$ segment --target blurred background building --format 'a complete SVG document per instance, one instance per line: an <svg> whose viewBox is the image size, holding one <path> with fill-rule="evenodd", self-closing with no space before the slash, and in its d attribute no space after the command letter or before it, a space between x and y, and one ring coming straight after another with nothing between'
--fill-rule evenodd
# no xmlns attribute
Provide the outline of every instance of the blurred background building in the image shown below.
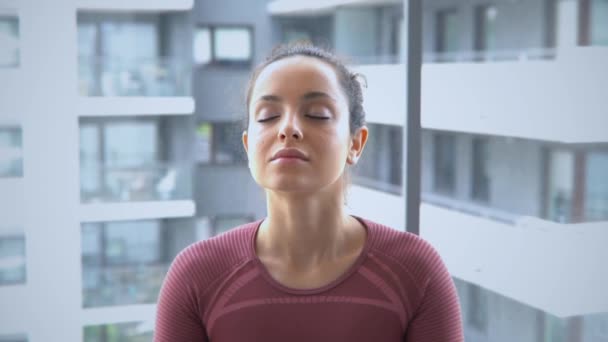
<svg viewBox="0 0 608 342"><path fill-rule="evenodd" d="M354 213L405 231L403 168L406 79L404 3L399 0L242 1L232 0L66 0L55 2L0 0L0 341L152 341L156 297L174 255L189 244L266 215L265 194L251 178L241 140L245 114L244 93L249 74L277 43L304 39L335 50L368 79L364 94L370 138L360 163L354 168L347 207ZM420 234L439 250L457 285L467 341L608 342L608 102L608 0L424 0L422 10L421 174Z"/></svg>

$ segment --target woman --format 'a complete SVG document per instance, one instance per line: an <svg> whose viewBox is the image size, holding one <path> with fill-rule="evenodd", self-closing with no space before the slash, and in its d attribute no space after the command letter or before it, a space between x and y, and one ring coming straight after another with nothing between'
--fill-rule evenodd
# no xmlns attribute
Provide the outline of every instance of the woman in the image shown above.
<svg viewBox="0 0 608 342"><path fill-rule="evenodd" d="M333 54L310 45L280 46L253 72L247 95L248 126L242 138L252 176L266 191L267 218L235 228L219 236L193 244L179 254L170 268L159 297L154 340L158 342L197 341L223 342L228 341L371 341L449 342L464 341L458 300L453 282L444 264L434 248L414 234L396 230L360 217L348 215L343 205L348 165L354 165L362 154L368 135L362 104L361 86L356 75L352 73Z"/></svg>

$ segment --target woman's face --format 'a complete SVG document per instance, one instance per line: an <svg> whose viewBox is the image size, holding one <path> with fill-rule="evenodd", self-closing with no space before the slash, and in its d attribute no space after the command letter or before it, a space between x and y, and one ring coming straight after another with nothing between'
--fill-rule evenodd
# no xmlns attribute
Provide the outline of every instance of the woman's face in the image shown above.
<svg viewBox="0 0 608 342"><path fill-rule="evenodd" d="M243 133L243 143L248 155L250 169L253 177L258 184L268 190L295 192L313 192L330 189L337 191L342 191L341 177L346 163L353 164L359 156L367 138L367 128L364 127L351 136L349 129L349 112L347 98L340 86L337 75L332 66L316 58L304 56L294 56L274 62L264 68L258 77L252 89L249 106L249 121L247 131ZM304 155L306 159L286 158L272 159L276 152L286 148L296 149Z"/></svg>

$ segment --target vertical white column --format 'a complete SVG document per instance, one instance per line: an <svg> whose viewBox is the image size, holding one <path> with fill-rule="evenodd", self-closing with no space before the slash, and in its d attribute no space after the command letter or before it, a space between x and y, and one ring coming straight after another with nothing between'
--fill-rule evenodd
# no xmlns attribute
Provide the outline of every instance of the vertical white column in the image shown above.
<svg viewBox="0 0 608 342"><path fill-rule="evenodd" d="M79 197L78 150L78 124L76 112L77 84L76 8L74 0L49 1L25 0L20 3L21 67L23 86L18 93L23 125L25 220L27 275L27 313L28 337L30 342L57 341L74 342L82 340L79 316L81 312L80 243L79 224L77 213Z"/></svg>

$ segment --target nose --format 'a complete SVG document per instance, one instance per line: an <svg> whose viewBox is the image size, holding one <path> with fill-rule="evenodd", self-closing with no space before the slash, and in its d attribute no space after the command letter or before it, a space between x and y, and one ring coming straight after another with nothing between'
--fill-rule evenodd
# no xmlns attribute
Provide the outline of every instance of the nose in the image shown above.
<svg viewBox="0 0 608 342"><path fill-rule="evenodd" d="M282 124L279 129L278 136L279 134L279 139L283 141L289 137L297 140L301 140L303 136L302 131L296 123L297 119L296 120L297 115L285 115L285 119L284 119Z"/></svg>

